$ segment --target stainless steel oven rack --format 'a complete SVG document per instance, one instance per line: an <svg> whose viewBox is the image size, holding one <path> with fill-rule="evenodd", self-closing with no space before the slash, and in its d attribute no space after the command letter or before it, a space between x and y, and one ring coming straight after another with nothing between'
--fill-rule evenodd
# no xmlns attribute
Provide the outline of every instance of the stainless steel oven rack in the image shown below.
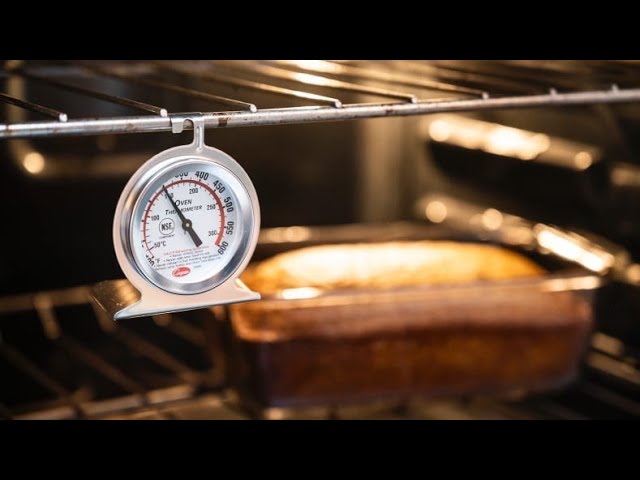
<svg viewBox="0 0 640 480"><path fill-rule="evenodd" d="M585 373L581 381L568 391L520 399L471 398L432 400L415 399L399 404L330 405L307 409L271 409L260 412L246 411L221 381L220 366L215 366L206 352L205 331L207 319L203 317L163 316L147 319L144 327L139 321L128 323L114 323L90 303L89 287L82 286L53 291L46 291L0 298L0 373L5 381L17 379L12 388L0 389L0 419L148 418L153 419L333 418L338 419L376 418L453 419L482 418L496 419L557 418L571 419L592 418L638 418L640 414L640 352L632 351L616 338L596 332L585 360ZM28 398L14 398L25 391Z"/></svg>
<svg viewBox="0 0 640 480"><path fill-rule="evenodd" d="M218 418L233 418L239 415L223 404L218 371L207 354L202 317L157 316L148 318L144 333L117 325L90 302L89 287L79 287L0 298L0 370L6 378L17 378L12 389L5 388L0 395L0 419L45 419L104 418L110 415L131 415L139 411L156 412L156 418L178 418L166 412L159 414L159 409L190 405L197 397L210 415L213 410ZM16 399L11 390L27 392L26 398ZM148 366L140 370L135 368L142 363Z"/></svg>
<svg viewBox="0 0 640 480"><path fill-rule="evenodd" d="M633 61L285 61L184 61L52 62L26 63L8 60L0 71L0 80L19 77L22 81L46 84L55 89L72 93L82 99L92 98L127 108L138 113L130 116L73 117L54 105L46 105L10 92L0 92L0 104L8 104L52 119L11 122L0 117L0 138L16 138L171 131L173 121L189 116L190 112L172 112L169 108L111 92L79 85L76 80L105 78L181 97L195 99L224 109L202 111L206 128L225 128L334 121L381 117L420 115L443 112L635 102L640 100L640 63ZM273 108L218 93L222 86L231 87L234 92L258 93L285 98L292 106ZM207 87L192 88L194 80Z"/></svg>

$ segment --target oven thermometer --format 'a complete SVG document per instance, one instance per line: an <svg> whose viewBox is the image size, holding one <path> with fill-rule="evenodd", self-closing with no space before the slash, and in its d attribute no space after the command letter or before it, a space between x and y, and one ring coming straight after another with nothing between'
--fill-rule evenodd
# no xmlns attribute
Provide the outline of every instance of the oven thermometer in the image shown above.
<svg viewBox="0 0 640 480"><path fill-rule="evenodd" d="M194 117L194 140L192 144L169 149L158 154L149 160L134 174L125 187L117 204L113 227L113 238L117 259L127 279L140 293L140 301L114 313L114 318L118 319L194 309L215 305L259 299L259 294L251 291L237 279L251 258L257 242L260 224L260 213L257 195L249 176L234 159L225 153L204 144L204 128L201 118Z"/></svg>

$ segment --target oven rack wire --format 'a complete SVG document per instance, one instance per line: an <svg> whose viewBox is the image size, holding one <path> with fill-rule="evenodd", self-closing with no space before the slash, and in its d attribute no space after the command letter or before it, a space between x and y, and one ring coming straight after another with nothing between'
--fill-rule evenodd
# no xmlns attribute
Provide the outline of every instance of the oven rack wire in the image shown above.
<svg viewBox="0 0 640 480"><path fill-rule="evenodd" d="M0 90L0 103L34 114L27 120L13 121L0 114L0 138L24 138L171 131L175 121L202 113L206 129L321 122L383 117L422 115L434 113L516 108L552 107L640 101L640 62L628 61L295 61L191 61L114 61L34 62L8 61L0 65L0 86L18 78L27 84L44 84L58 91L77 95L80 100L95 99L125 108L136 114L124 116L77 116L68 114L58 106L30 98L28 94ZM168 107L81 84L87 80L106 79L113 81L204 103L219 108L211 111L175 112ZM289 103L284 107L270 108L247 99L250 93L279 98ZM232 88L238 98L220 93L221 87Z"/></svg>
<svg viewBox="0 0 640 480"><path fill-rule="evenodd" d="M259 412L247 410L221 382L220 365L195 366L187 364L168 343L157 341L169 336L178 337L192 353L205 351L204 317L186 319L179 315L166 315L155 317L144 335L111 320L91 302L88 285L0 297L0 370L11 377L20 376L22 385L35 385L44 392L40 401L5 404L10 389L0 390L0 419L71 419L134 418L170 419L179 418L217 418L221 419L252 418L278 419L283 418L460 418L524 419L531 418L579 419L595 416L605 418L639 418L640 410L637 394L640 388L639 355L617 339L600 332L595 333L585 360L586 378L562 395L541 395L522 400L493 399L486 397L440 400L417 398L402 407L395 404L328 405L306 409L267 409ZM148 374L140 376L123 368L123 364L134 365L145 359L165 371L164 383L160 385ZM118 394L100 396L85 382L93 376L111 382L120 390ZM68 355L77 369L60 369L60 359ZM77 335L78 325L100 333L85 338ZM84 376L77 372L81 364L89 373ZM79 323L74 330L71 316ZM108 351L99 346L112 345Z"/></svg>

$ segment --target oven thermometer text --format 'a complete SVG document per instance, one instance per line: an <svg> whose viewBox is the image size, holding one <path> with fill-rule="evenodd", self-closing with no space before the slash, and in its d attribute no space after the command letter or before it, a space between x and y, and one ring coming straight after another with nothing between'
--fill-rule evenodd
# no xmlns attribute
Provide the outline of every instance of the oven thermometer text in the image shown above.
<svg viewBox="0 0 640 480"><path fill-rule="evenodd" d="M201 279L214 272L223 260L223 257L231 255L237 244L234 240L234 230L237 224L234 196L230 189L220 179L205 171L182 171L154 192L144 208L141 218L141 246L144 252L145 260L155 271L166 277L171 277L180 282Z"/></svg>

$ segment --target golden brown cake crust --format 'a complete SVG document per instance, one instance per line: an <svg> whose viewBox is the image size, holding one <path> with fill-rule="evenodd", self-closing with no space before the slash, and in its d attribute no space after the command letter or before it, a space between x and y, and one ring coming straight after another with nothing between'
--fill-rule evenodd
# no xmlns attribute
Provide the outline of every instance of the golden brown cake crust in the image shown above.
<svg viewBox="0 0 640 480"><path fill-rule="evenodd" d="M365 244L344 244L310 247L283 253L248 268L241 277L249 287L263 293L272 293L282 289L305 287L312 287L324 289L349 288L384 288L421 285L432 285L538 276L544 273L543 269L524 256L502 248L486 244L445 241L408 241Z"/></svg>

